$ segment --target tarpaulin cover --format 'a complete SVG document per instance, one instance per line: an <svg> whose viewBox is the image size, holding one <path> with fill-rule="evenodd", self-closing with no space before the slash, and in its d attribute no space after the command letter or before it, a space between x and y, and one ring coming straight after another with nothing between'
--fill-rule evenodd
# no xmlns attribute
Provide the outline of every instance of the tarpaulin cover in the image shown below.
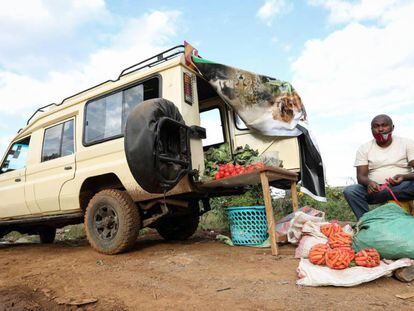
<svg viewBox="0 0 414 311"><path fill-rule="evenodd" d="M364 248L374 248L378 250L382 258L391 259L396 259L408 257L414 259L414 217L410 215L396 204L391 203L379 207L363 215L357 224L357 232L354 237L353 242L353 248L358 251Z"/></svg>
<svg viewBox="0 0 414 311"><path fill-rule="evenodd" d="M249 128L268 136L294 136L298 137L300 147L302 191L321 201L325 201L324 171L321 156L314 140L307 129L307 117L305 109L299 96L290 83L229 66L212 62L197 56L196 50L187 44L185 53L186 63L200 73L210 84L225 103L232 107Z"/></svg>

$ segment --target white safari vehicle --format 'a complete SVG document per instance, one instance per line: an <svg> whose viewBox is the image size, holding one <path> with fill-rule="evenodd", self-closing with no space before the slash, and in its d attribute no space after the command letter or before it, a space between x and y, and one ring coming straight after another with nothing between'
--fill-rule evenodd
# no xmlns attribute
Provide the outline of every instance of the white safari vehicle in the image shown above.
<svg viewBox="0 0 414 311"><path fill-rule="evenodd" d="M59 104L52 104L38 109L11 142L1 162L0 175L0 237L14 230L24 233L39 234L42 243L53 243L56 229L71 224L84 223L88 240L94 249L105 254L115 254L126 250L134 244L140 229L147 227L155 228L164 239L185 239L191 236L197 228L200 214L209 210L209 197L239 193L244 189L202 189L195 181L196 172L202 174L204 167L204 151L209 147L227 143L234 149L247 144L260 152L278 153L279 159L283 161L284 168L298 172L300 168L298 138L284 138L266 137L247 129L238 117L220 98L211 86L197 73L185 65L184 46L177 46L123 70L117 79L107 81L65 99Z"/></svg>

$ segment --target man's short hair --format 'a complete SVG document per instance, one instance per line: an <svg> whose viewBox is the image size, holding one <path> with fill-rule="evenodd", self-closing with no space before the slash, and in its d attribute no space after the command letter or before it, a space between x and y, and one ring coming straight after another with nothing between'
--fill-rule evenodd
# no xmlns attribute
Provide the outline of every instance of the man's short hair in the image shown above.
<svg viewBox="0 0 414 311"><path fill-rule="evenodd" d="M383 114L381 114L376 116L372 119L371 124L371 128L373 125L373 123L379 119L385 119L385 120L389 125L393 125L393 121L392 121L391 117L387 116L389 115Z"/></svg>

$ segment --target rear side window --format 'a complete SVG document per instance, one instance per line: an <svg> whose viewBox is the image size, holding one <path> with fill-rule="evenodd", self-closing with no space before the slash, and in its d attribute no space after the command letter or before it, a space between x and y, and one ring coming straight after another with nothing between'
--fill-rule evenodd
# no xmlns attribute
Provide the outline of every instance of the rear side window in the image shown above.
<svg viewBox="0 0 414 311"><path fill-rule="evenodd" d="M42 152L42 162L51 160L73 154L74 152L74 120L69 121L56 125L45 130Z"/></svg>
<svg viewBox="0 0 414 311"><path fill-rule="evenodd" d="M204 111L200 113L200 125L206 129L206 138L202 140L203 147L209 147L215 145L221 144L225 142L223 126L223 122L219 108L216 107L212 109Z"/></svg>
<svg viewBox="0 0 414 311"><path fill-rule="evenodd" d="M84 128L84 142L86 145L104 141L122 136L124 131L127 118L132 109L145 100L159 97L159 82L158 78L153 78L143 83L121 91L116 92L101 98L88 102L86 106L86 118Z"/></svg>

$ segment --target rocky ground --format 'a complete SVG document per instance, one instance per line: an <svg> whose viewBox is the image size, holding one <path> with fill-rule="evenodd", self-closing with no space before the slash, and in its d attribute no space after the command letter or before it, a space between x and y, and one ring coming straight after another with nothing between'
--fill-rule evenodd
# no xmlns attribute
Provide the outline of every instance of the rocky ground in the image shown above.
<svg viewBox="0 0 414 311"><path fill-rule="evenodd" d="M147 232L139 238L133 250L125 254L113 256L106 256L93 251L80 233L66 239L62 231L54 245L40 245L35 238L26 237L15 242L2 242L0 246L0 310L225 310L331 310L335 309L364 310L379 310L383 309L414 310L414 298L404 300L397 298L397 294L414 293L414 284L404 284L392 278L385 278L352 288L320 288L300 287L296 285L298 259L293 258L294 248L288 244L280 247L281 254L277 257L270 256L270 250L245 247L231 247L216 241L213 234L201 232L186 242L164 242L155 232Z"/></svg>

